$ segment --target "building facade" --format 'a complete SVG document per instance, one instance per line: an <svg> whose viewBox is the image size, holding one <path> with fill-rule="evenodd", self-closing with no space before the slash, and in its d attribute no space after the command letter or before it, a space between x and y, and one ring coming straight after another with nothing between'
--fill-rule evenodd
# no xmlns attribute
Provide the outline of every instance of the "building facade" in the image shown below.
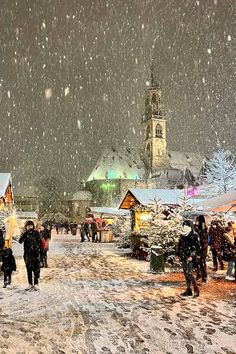
<svg viewBox="0 0 236 354"><path fill-rule="evenodd" d="M151 79L144 92L144 113L141 121L143 133L142 149L131 149L128 147L122 147L105 149L86 182L86 189L91 192L93 196L92 205L99 206L117 206L121 200L126 191L131 188L169 188L183 189L198 183L200 174L205 158L199 154L179 151L173 151L168 149L167 134L167 120L165 115L161 96L162 92L155 75L153 66L151 69Z"/></svg>

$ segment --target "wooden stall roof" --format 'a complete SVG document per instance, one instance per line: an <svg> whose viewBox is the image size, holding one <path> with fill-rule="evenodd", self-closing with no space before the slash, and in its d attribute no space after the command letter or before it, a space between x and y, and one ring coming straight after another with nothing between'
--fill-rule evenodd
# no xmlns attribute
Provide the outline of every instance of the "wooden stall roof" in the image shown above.
<svg viewBox="0 0 236 354"><path fill-rule="evenodd" d="M126 193L119 207L119 209L130 209L135 205L140 205L144 206L154 204L158 202L164 205L170 205L172 206L179 205L181 197L183 197L183 191L171 189L129 189Z"/></svg>

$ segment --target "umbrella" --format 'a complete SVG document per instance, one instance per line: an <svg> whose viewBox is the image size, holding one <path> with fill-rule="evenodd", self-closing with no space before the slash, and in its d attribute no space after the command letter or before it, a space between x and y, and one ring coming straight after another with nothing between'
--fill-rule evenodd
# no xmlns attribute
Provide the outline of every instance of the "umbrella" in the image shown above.
<svg viewBox="0 0 236 354"><path fill-rule="evenodd" d="M236 200L235 200L228 203L225 205L218 206L210 209L209 211L215 212L218 213L224 213L224 212L226 213L230 211L231 212L236 212Z"/></svg>

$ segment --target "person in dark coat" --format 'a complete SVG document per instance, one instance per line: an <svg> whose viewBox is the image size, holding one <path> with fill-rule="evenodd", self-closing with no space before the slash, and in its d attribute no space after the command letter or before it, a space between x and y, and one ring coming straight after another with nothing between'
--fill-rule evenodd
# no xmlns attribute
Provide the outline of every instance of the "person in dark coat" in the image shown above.
<svg viewBox="0 0 236 354"><path fill-rule="evenodd" d="M14 256L12 251L10 248L6 248L4 247L2 254L2 265L1 269L4 273L4 283L3 288L5 288L9 285L11 285L11 280L12 272L15 271L16 271L16 264Z"/></svg>
<svg viewBox="0 0 236 354"><path fill-rule="evenodd" d="M199 261L197 265L197 279L202 279L202 283L207 281L207 270L206 261L208 250L208 230L206 225L205 218L203 215L199 215L196 220L195 227L195 232L197 232L199 236L200 244L200 257Z"/></svg>
<svg viewBox="0 0 236 354"><path fill-rule="evenodd" d="M178 254L182 264L185 277L186 285L186 291L181 294L181 297L187 298L192 296L197 297L199 296L199 291L196 280L193 274L196 263L198 258L200 254L200 246L199 239L198 235L194 232L193 227L191 221L187 220L183 223L182 230L178 246ZM193 286L194 293L192 293L192 288Z"/></svg>
<svg viewBox="0 0 236 354"><path fill-rule="evenodd" d="M40 276L40 257L43 252L42 248L42 244L41 237L38 231L35 230L33 221L27 221L25 225L25 232L20 236L19 243L24 243L24 259L27 271L28 281L29 285L26 290L39 290L38 283Z"/></svg>
<svg viewBox="0 0 236 354"><path fill-rule="evenodd" d="M97 227L96 221L94 218L91 224L92 241L92 242L96 242L97 240L97 230L98 232Z"/></svg>
<svg viewBox="0 0 236 354"><path fill-rule="evenodd" d="M48 266L47 257L47 253L49 249L49 244L51 237L49 230L47 229L45 225L42 225L40 228L40 234L42 241L42 248L41 261L42 267L43 267L47 268Z"/></svg>
<svg viewBox="0 0 236 354"><path fill-rule="evenodd" d="M211 223L209 230L209 237L213 260L213 270L217 272L219 265L221 270L224 270L223 254L224 240L224 229L221 222L218 220L213 220Z"/></svg>
<svg viewBox="0 0 236 354"><path fill-rule="evenodd" d="M89 232L89 226L88 222L85 221L84 224L85 237L86 237L88 241L90 241Z"/></svg>

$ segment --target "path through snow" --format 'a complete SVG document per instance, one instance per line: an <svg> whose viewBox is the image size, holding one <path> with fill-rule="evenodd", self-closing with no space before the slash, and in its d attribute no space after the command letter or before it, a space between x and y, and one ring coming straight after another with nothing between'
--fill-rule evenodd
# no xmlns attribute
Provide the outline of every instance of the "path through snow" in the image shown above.
<svg viewBox="0 0 236 354"><path fill-rule="evenodd" d="M46 353L65 354L76 353L86 354L105 353L133 353L142 354L151 353L182 354L187 353L206 354L236 354L236 300L234 296L224 299L210 299L203 296L196 299L182 300L178 297L180 283L176 282L172 284L163 282L159 276L146 273L148 263L128 259L117 254L113 245L95 244L88 243L80 244L75 236L54 236L50 246L48 269L41 270L40 292L25 292L23 288L27 287L26 274L22 258L17 258L18 271L13 276L14 289L0 289L0 350L1 354ZM15 245L15 253L19 255L19 247Z"/></svg>

